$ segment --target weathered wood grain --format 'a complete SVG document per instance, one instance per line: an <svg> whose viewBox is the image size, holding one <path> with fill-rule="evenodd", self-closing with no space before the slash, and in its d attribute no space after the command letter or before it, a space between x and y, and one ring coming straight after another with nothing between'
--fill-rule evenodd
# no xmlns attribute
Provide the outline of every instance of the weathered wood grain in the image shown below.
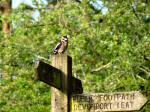
<svg viewBox="0 0 150 112"><path fill-rule="evenodd" d="M36 74L35 79L38 80L39 80L45 83L58 89L61 91L63 91L62 84L62 78L64 74L61 70L46 63L42 61L39 61L36 66L35 69L36 67ZM70 76L71 78L70 77L70 82L69 86L70 84L71 93L74 94L79 94L83 93L83 89L81 80L78 79L72 76ZM70 66L69 64L68 66Z"/></svg>
<svg viewBox="0 0 150 112"><path fill-rule="evenodd" d="M51 97L52 95L51 100L52 112L69 112L70 110L70 86L71 88L70 83L71 83L70 80L72 76L72 61L71 57L64 55L57 55L52 57L52 66L54 66L54 67L59 69L60 71L61 69L62 75L61 80L62 91L60 91L57 89L53 87L51 87Z"/></svg>
<svg viewBox="0 0 150 112"><path fill-rule="evenodd" d="M147 101L147 98L144 96L138 91L133 91L131 92L125 92L107 93L101 93L83 94L77 94L72 96L72 102L71 100L72 106L71 106L72 111L70 112L95 112L114 111L129 111L140 110Z"/></svg>

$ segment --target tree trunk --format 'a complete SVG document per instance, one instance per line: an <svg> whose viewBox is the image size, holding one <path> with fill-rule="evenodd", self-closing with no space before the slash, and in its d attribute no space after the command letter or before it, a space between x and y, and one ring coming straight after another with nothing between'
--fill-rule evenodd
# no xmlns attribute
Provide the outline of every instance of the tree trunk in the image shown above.
<svg viewBox="0 0 150 112"><path fill-rule="evenodd" d="M2 28L4 33L7 34L11 34L11 27L10 23L9 18L11 14L11 0L4 0L0 1L0 11L3 18L2 23Z"/></svg>

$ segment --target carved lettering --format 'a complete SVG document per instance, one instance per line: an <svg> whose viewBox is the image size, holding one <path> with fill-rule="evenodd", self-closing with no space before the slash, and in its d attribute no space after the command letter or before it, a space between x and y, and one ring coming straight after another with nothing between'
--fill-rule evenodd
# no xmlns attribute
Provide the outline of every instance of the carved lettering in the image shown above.
<svg viewBox="0 0 150 112"><path fill-rule="evenodd" d="M93 112L110 111L122 111L137 110L137 105L139 108L140 104L139 102L143 102L143 104L148 100L142 96L139 92L119 92L117 93L105 93L89 94L80 94L72 96L72 112ZM138 96L139 98L143 97L143 100L139 100Z"/></svg>

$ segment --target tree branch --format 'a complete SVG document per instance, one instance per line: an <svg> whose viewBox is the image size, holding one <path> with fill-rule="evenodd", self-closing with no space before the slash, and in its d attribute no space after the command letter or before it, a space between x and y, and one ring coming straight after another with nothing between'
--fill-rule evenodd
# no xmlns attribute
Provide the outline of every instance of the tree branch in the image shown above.
<svg viewBox="0 0 150 112"><path fill-rule="evenodd" d="M111 66L112 62L111 62L107 63L107 64L100 67L92 70L91 72L97 72L103 69L105 69Z"/></svg>

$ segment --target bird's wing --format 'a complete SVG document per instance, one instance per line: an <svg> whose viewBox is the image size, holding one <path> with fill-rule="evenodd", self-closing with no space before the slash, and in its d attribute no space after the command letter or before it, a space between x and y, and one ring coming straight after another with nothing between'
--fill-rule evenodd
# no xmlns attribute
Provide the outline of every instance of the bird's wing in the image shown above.
<svg viewBox="0 0 150 112"><path fill-rule="evenodd" d="M61 43L58 43L54 49L54 51L53 49L54 53L57 53L58 49L61 47Z"/></svg>

